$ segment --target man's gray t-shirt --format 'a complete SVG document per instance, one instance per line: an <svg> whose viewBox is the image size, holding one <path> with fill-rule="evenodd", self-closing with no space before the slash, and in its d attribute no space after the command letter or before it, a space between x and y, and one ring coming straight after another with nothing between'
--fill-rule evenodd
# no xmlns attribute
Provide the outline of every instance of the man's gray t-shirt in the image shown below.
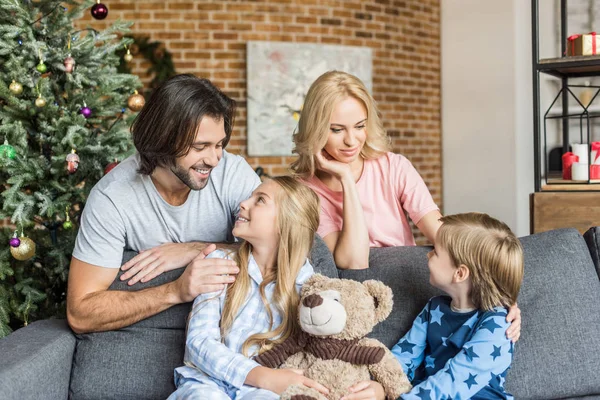
<svg viewBox="0 0 600 400"><path fill-rule="evenodd" d="M232 231L239 208L240 202L250 197L252 192L260 183L260 179L243 158L223 151L223 156L218 165L212 170L206 187L198 191L191 191L185 203L179 206L171 206L160 195L149 176L138 174L139 155L135 154L127 158L99 181L91 191L83 212L73 254L79 260L93 265L111 268L121 267L122 254L125 249L139 252L166 243L180 243L196 241L209 242L233 241Z"/></svg>

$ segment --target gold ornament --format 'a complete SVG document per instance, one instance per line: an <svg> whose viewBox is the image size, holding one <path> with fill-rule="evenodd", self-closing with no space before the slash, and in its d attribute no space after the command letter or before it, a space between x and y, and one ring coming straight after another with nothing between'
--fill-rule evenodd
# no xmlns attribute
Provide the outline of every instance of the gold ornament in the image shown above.
<svg viewBox="0 0 600 400"><path fill-rule="evenodd" d="M131 62L133 58L133 56L128 48L127 51L126 55L124 55L124 60L127 62Z"/></svg>
<svg viewBox="0 0 600 400"><path fill-rule="evenodd" d="M132 111L136 112L140 111L143 107L145 103L145 99L142 95L138 94L137 90L136 90L133 95L129 97L128 102L128 106Z"/></svg>
<svg viewBox="0 0 600 400"><path fill-rule="evenodd" d="M41 108L45 107L46 103L46 101L45 99L41 97L41 93L35 101L35 105L39 108Z"/></svg>
<svg viewBox="0 0 600 400"><path fill-rule="evenodd" d="M35 242L29 238L22 236L20 238L19 236L20 244L18 247L11 247L10 250L11 253L14 258L20 261L24 261L32 258L35 254L36 247Z"/></svg>
<svg viewBox="0 0 600 400"><path fill-rule="evenodd" d="M10 83L9 88L12 94L16 95L20 95L23 91L23 88L22 84L19 83L14 80L13 80L11 84Z"/></svg>

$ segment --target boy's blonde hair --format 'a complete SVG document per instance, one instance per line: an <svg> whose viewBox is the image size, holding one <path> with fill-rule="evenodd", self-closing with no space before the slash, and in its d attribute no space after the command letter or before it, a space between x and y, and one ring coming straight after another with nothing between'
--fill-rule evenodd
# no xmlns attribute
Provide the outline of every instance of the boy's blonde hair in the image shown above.
<svg viewBox="0 0 600 400"><path fill-rule="evenodd" d="M342 100L349 97L355 98L363 104L367 112L367 122L366 127L367 137L360 154L364 159L374 159L379 157L390 150L390 141L381 121L376 103L361 80L350 74L339 71L329 71L320 76L310 87L301 112L297 131L293 136L295 147L293 151L300 156L290 165L295 174L305 177L312 177L315 172L315 159L314 155L324 148L330 133L330 119L336 105Z"/></svg>
<svg viewBox="0 0 600 400"><path fill-rule="evenodd" d="M506 224L483 213L465 213L443 217L439 220L443 223L437 234L436 245L441 247L449 253L452 262L456 268L462 264L469 268L472 285L470 296L475 306L482 310L490 310L494 307L499 306L510 307L516 303L522 280L524 269L523 253L521 243Z"/></svg>

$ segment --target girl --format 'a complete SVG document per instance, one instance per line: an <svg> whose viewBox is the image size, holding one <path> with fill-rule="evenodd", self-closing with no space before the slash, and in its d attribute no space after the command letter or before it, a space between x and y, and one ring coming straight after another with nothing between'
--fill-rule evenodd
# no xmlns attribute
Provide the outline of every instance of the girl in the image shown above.
<svg viewBox="0 0 600 400"><path fill-rule="evenodd" d="M297 330L297 306L300 287L314 272L307 259L319 221L319 199L313 191L292 177L276 177L261 184L248 200L241 203L239 216L232 231L234 235L244 240L239 250L233 255L215 251L209 257L229 257L235 260L240 270L236 281L220 292L199 295L194 302L188 324L184 365L175 370L176 390L168 399L276 399L289 385L301 382L326 394L326 388L292 370L275 370L263 367L250 358L283 341Z"/></svg>
<svg viewBox="0 0 600 400"><path fill-rule="evenodd" d="M400 397L404 399L513 399L504 389L504 382L512 360L513 344L505 337L507 308L516 302L523 276L523 254L520 242L505 224L485 214L470 213L442 217L443 224L438 231L434 249L429 254L430 283L449 295L432 298L416 319L410 331L393 347L392 352L397 358L414 386L411 392Z"/></svg>

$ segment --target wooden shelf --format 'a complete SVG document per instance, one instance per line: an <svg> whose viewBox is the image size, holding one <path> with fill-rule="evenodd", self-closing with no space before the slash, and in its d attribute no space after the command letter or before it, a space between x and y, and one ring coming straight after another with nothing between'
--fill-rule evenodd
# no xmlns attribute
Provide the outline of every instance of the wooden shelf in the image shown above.
<svg viewBox="0 0 600 400"><path fill-rule="evenodd" d="M600 75L600 55L596 55L594 56L584 56L564 57L545 59L540 60L537 66L538 70L545 73L561 78L566 77L587 77Z"/></svg>
<svg viewBox="0 0 600 400"><path fill-rule="evenodd" d="M541 190L544 192L550 192L579 191L600 192L600 180L593 180L588 183L585 181L577 181L555 180L550 179L547 183L542 185Z"/></svg>

